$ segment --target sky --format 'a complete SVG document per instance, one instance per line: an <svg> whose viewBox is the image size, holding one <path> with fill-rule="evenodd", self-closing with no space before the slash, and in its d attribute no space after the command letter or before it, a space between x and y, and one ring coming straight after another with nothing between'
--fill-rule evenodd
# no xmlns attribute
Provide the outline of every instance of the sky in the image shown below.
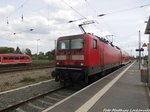
<svg viewBox="0 0 150 112"><path fill-rule="evenodd" d="M38 47L38 51L46 52L55 49L55 41L58 37L79 34L83 32L79 29L78 25L86 21L94 21L96 23L84 26L86 32L92 33L98 36L106 38L113 42L113 44L118 46L122 49L126 51L131 55L135 55L138 53L134 50L138 48L139 30L141 33L141 44L148 43L148 35L145 35L144 33L146 26L145 20L146 22L150 15L150 0L0 0L0 47L12 47L16 48L18 45L21 50L27 48L31 49L32 53L37 53L37 45ZM144 54L147 54L147 48L144 48ZM71 23L67 22L72 20L79 20ZM102 14L106 14L103 16L97 16ZM112 36L106 36L108 35L114 35Z"/></svg>

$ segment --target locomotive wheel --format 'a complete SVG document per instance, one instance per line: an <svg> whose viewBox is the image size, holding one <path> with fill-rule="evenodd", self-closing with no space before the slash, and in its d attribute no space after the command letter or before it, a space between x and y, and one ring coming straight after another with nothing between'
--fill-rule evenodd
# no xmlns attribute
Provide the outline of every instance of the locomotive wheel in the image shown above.
<svg viewBox="0 0 150 112"><path fill-rule="evenodd" d="M65 88L66 84L66 81L62 80L60 80L60 85L64 86Z"/></svg>

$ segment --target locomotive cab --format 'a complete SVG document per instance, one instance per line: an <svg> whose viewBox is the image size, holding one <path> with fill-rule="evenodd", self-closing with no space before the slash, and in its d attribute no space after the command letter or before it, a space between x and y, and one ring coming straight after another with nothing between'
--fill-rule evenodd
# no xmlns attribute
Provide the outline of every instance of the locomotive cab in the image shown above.
<svg viewBox="0 0 150 112"><path fill-rule="evenodd" d="M63 82L67 80L68 81L75 82L80 80L85 79L84 67L85 61L84 62L85 56L85 43L84 34L80 34L82 35L77 35L64 37L60 37L57 42L57 47L55 53L55 62L56 68L54 74L53 72L53 76L55 76L55 80L58 81L63 81Z"/></svg>

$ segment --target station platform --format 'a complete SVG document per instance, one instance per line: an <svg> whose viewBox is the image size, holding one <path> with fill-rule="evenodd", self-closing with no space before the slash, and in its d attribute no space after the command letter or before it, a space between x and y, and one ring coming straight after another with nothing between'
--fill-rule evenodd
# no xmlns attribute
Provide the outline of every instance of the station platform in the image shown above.
<svg viewBox="0 0 150 112"><path fill-rule="evenodd" d="M96 82L92 84L72 95L58 103L51 107L43 111L44 112L150 112L150 102L149 89L146 85L141 82L140 74L140 70L138 69L138 65L137 61L127 65Z"/></svg>

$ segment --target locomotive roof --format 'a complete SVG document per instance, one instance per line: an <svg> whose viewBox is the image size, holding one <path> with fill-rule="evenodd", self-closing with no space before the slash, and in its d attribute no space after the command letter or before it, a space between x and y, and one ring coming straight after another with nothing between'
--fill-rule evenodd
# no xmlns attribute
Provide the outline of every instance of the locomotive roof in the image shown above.
<svg viewBox="0 0 150 112"><path fill-rule="evenodd" d="M114 45L110 42L104 38L88 33L86 33L84 34L82 34L72 35L59 37L59 39L58 40L71 38L74 37L75 38L79 38L79 36L82 37L86 34L88 34L91 35L95 36L96 37L101 41L112 46L113 47L114 47L120 50L120 48L119 47Z"/></svg>
<svg viewBox="0 0 150 112"><path fill-rule="evenodd" d="M111 45L111 46L116 48L120 50L120 48L119 47L112 44L112 42L110 42L104 38L100 37L95 35L99 40L107 44Z"/></svg>
<svg viewBox="0 0 150 112"><path fill-rule="evenodd" d="M77 38L80 36L84 36L84 34L78 34L76 35L71 35L59 37L58 40L61 39L66 39L74 37L74 38L78 37Z"/></svg>
<svg viewBox="0 0 150 112"><path fill-rule="evenodd" d="M23 54L17 54L11 53L8 53L4 54L0 54L0 56L27 56L29 55Z"/></svg>

